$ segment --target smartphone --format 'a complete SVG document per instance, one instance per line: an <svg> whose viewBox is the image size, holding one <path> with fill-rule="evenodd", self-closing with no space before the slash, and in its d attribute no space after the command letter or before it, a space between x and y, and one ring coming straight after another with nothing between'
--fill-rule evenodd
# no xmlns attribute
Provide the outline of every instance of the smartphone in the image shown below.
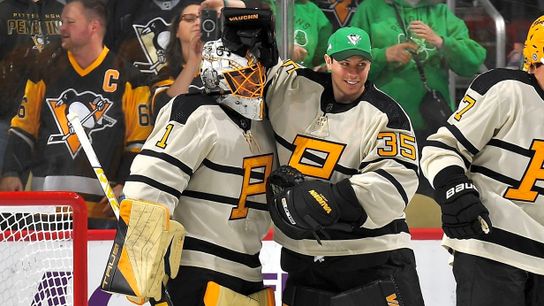
<svg viewBox="0 0 544 306"><path fill-rule="evenodd" d="M205 9L201 11L200 25L201 39L203 42L212 41L219 39L220 37L219 19L218 18L217 11L213 9Z"/></svg>

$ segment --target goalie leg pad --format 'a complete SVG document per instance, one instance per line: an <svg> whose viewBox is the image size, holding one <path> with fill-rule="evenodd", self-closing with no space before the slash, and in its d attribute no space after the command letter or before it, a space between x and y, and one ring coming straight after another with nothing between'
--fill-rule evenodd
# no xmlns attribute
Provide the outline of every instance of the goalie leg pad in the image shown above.
<svg viewBox="0 0 544 306"><path fill-rule="evenodd" d="M248 296L239 293L226 287L220 285L212 281L207 282L206 290L204 296L204 305L207 306L260 306L258 302Z"/></svg>
<svg viewBox="0 0 544 306"><path fill-rule="evenodd" d="M119 221L116 236L110 254L107 266L102 279L101 288L106 291L123 294L140 298L153 298L160 301L162 281L165 276L176 277L181 259L181 252L185 231L182 225L175 221L169 219L169 211L164 205L128 199L124 199L121 204Z"/></svg>
<svg viewBox="0 0 544 306"><path fill-rule="evenodd" d="M259 303L260 306L275 306L275 300L274 291L272 288L268 287L264 289L254 293L250 294L249 297L255 300Z"/></svg>

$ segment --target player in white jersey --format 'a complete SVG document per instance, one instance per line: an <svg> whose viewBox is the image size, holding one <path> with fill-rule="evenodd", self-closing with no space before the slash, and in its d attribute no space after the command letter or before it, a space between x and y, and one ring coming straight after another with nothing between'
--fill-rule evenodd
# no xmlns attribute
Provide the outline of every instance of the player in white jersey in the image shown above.
<svg viewBox="0 0 544 306"><path fill-rule="evenodd" d="M180 95L173 99L159 112L154 129L140 153L135 159L123 191L127 198L163 204L169 208L172 218L183 225L186 231L179 275L168 282L167 288L175 305L203 305L224 297L223 293L218 293L217 287L243 297L264 289L259 256L263 240L271 224L265 196L265 182L275 163L275 149L272 132L267 121L263 121L264 105L262 96L265 78L263 65L250 53L243 57L224 47L222 41L218 40L204 44L201 71L201 77L206 89L206 93ZM255 305L236 302L230 301L228 305ZM273 303L272 294L267 294L270 299L267 303ZM258 305L268 305L262 301Z"/></svg>
<svg viewBox="0 0 544 306"><path fill-rule="evenodd" d="M443 245L453 253L453 271L457 284L457 305L499 306L524 305L544 305L544 197L543 181L544 143L544 122L541 117L544 110L544 15L533 23L529 30L524 50L524 70L495 69L478 76L470 85L456 112L450 117L446 125L428 138L428 144L423 149L421 163L422 171L436 189L435 196L442 209Z"/></svg>
<svg viewBox="0 0 544 306"><path fill-rule="evenodd" d="M289 273L282 301L289 305L351 305L348 300L358 301L365 300L374 305L393 303L418 306L424 304L415 267L414 253L410 248L410 236L404 212L418 185L417 173L418 169L417 146L410 120L401 107L391 98L376 88L367 78L371 63L369 34L358 28L345 27L336 31L329 39L325 61L330 73L319 73L300 67L292 61L280 62L267 74L269 78L265 98L268 108L268 115L274 129L280 165L290 165L272 173L268 180L275 191L270 202L272 218L276 227L275 240L282 245L281 267ZM294 184L288 183L294 176L298 181Z"/></svg>

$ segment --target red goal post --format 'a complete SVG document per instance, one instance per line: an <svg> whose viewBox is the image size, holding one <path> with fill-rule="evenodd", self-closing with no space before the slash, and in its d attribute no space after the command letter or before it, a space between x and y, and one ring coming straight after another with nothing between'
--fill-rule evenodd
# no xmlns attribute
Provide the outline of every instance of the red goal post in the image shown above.
<svg viewBox="0 0 544 306"><path fill-rule="evenodd" d="M87 305L87 209L83 198L72 192L0 192L0 300L3 305L65 305L76 306Z"/></svg>

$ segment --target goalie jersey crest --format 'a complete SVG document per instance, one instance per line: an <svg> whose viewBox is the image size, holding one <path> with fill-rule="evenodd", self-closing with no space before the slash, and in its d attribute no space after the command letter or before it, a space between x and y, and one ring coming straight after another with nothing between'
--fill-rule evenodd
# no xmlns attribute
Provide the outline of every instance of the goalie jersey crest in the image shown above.
<svg viewBox="0 0 544 306"><path fill-rule="evenodd" d="M109 99L105 98L101 95L90 91L86 91L79 93L73 89L67 89L56 99L47 98L46 103L50 110L58 128L59 134L51 134L48 140L47 144L63 143L66 145L71 155L72 159L76 156L80 149L81 145L71 126L67 119L67 113L76 113L81 119L81 123L86 130L89 137L95 131L101 130L107 127L112 127L118 121L106 115L113 104Z"/></svg>

